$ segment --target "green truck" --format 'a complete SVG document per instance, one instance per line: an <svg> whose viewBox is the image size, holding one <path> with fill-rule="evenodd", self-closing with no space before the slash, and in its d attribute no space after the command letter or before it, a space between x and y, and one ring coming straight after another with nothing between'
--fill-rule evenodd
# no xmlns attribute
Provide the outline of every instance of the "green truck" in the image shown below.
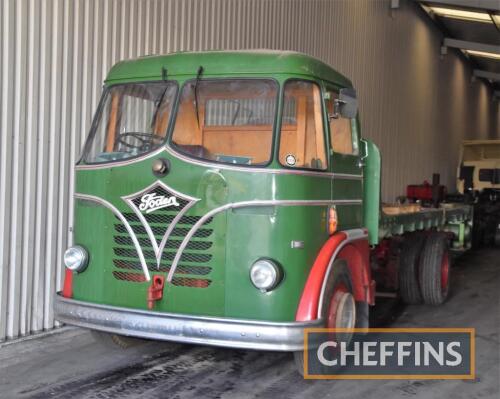
<svg viewBox="0 0 500 399"><path fill-rule="evenodd" d="M77 164L74 203L74 244L64 255L66 270L63 290L55 296L55 315L59 321L100 331L100 335L122 343L130 337L299 353L304 347L303 332L306 327L368 327L369 310L377 295L398 294L409 303L441 304L446 298L449 285L449 248L462 251L469 246L472 217L471 206L450 204L428 209L415 205L383 206L380 202L380 154L374 143L361 137L355 90L349 80L324 63L301 53L276 51L180 52L120 62L111 68L82 156Z"/></svg>

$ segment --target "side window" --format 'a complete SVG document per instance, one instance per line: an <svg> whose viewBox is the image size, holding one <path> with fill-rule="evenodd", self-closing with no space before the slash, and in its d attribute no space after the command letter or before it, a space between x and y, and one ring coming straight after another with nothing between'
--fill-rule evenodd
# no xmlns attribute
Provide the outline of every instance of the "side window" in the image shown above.
<svg viewBox="0 0 500 399"><path fill-rule="evenodd" d="M351 119L345 118L339 115L332 117L332 115L335 115L334 104L335 101L338 97L338 93L332 91L328 91L326 102L327 113L329 117L330 139L332 150L337 153L351 155L358 155L359 151L358 146L358 142L355 119Z"/></svg>
<svg viewBox="0 0 500 399"><path fill-rule="evenodd" d="M293 80L286 83L284 90L284 101L280 141L279 158L280 163L286 166L291 167L325 170L327 166L327 158L325 148L321 101L321 92L319 86L313 82Z"/></svg>

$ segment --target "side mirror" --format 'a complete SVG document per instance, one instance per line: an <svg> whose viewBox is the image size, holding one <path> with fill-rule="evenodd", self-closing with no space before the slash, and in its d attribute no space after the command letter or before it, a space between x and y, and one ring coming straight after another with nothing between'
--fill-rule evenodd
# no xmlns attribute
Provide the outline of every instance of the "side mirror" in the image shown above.
<svg viewBox="0 0 500 399"><path fill-rule="evenodd" d="M339 90L339 98L334 101L334 114L329 116L332 118L338 118L339 116L350 119L355 118L357 114L358 108L356 93L355 89L351 88L344 88Z"/></svg>

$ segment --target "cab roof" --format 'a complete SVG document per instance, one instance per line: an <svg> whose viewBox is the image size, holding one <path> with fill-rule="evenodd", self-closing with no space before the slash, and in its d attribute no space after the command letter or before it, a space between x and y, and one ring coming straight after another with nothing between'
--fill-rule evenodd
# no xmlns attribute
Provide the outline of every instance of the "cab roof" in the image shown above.
<svg viewBox="0 0 500 399"><path fill-rule="evenodd" d="M203 66L203 76L228 76L261 75L266 78L278 74L301 75L313 77L328 81L343 87L352 87L351 81L323 62L313 57L299 52L268 50L240 50L234 51L178 52L165 55L146 56L135 59L121 61L114 65L109 72L106 81L107 85L124 81L151 80L162 80L162 68L166 68L168 77L195 77L200 66Z"/></svg>

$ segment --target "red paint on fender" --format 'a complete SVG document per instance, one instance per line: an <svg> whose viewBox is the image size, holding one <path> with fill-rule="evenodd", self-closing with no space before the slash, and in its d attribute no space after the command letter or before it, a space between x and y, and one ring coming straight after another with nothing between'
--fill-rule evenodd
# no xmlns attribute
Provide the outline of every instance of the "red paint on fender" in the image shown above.
<svg viewBox="0 0 500 399"><path fill-rule="evenodd" d="M356 301L366 301L372 304L370 299L371 281L371 275L369 265L369 245L367 239L361 239L349 243L340 250L336 258L346 260L349 268L353 291Z"/></svg>
<svg viewBox="0 0 500 399"><path fill-rule="evenodd" d="M312 267L305 285L296 315L296 321L306 321L316 319L318 310L318 302L325 274L332 256L335 250L347 237L346 233L339 232L328 239L321 249Z"/></svg>
<svg viewBox="0 0 500 399"><path fill-rule="evenodd" d="M63 285L62 295L67 298L72 298L73 294L72 292L72 288L73 272L67 269L66 268L65 274L64 287Z"/></svg>

